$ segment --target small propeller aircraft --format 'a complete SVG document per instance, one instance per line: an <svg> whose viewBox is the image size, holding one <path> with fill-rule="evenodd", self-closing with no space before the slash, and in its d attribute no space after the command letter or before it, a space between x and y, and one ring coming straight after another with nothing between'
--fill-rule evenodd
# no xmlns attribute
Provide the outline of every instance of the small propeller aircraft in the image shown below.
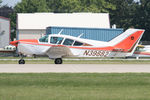
<svg viewBox="0 0 150 100"><path fill-rule="evenodd" d="M139 59L139 57L150 57L150 45L138 45L135 51L132 56L133 57L137 57L135 58Z"/></svg>
<svg viewBox="0 0 150 100"><path fill-rule="evenodd" d="M18 49L18 53L24 55L47 55L50 59L54 59L54 63L57 64L62 64L62 58L67 57L124 57L131 56L135 50L144 32L144 30L140 29L128 29L123 33L108 42L99 41L87 39L79 38L82 36L75 37L67 35L62 35L61 33L57 34L46 35L37 40L36 39L28 40L18 40L10 42L10 44L16 46ZM25 59L24 61L23 57L17 62L20 64L25 64Z"/></svg>

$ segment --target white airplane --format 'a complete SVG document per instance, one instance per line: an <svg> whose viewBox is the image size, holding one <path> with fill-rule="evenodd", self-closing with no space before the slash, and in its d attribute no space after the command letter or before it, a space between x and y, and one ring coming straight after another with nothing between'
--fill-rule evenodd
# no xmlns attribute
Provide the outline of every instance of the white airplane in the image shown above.
<svg viewBox="0 0 150 100"><path fill-rule="evenodd" d="M139 57L150 57L150 45L138 45L135 51L132 56L133 57L137 57L135 58L139 59Z"/></svg>
<svg viewBox="0 0 150 100"><path fill-rule="evenodd" d="M124 57L131 56L135 50L144 32L144 30L140 29L129 29L115 38L108 42L99 41L87 39L80 38L81 36L81 35L77 37L69 36L68 35L56 34L47 35L37 40L36 39L28 40L19 40L13 41L9 44L11 44L17 47L18 49L19 54L26 55L47 55L50 59L54 59L55 64L62 64L62 58L67 57ZM21 58L18 63L21 64L25 64L25 60L22 58Z"/></svg>

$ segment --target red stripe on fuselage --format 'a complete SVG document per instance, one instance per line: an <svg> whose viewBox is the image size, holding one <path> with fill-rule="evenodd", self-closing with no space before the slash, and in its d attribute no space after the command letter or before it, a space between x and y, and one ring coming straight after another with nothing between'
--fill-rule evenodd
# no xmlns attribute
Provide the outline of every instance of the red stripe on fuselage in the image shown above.
<svg viewBox="0 0 150 100"><path fill-rule="evenodd" d="M150 52L134 52L134 54L145 55L150 55Z"/></svg>

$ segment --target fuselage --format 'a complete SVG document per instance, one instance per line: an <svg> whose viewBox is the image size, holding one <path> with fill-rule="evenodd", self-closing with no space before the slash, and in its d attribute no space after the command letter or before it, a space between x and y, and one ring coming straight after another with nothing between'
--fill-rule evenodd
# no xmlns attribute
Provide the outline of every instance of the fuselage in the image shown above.
<svg viewBox="0 0 150 100"><path fill-rule="evenodd" d="M18 51L21 53L29 55L45 55L46 51L52 47L56 46L59 47L63 46L68 47L73 55L73 56L82 57L104 57L108 56L111 52L111 50L106 50L107 48L108 47L113 49L113 47L109 46L110 45L106 42L92 40L77 38L79 37L75 37L64 35L52 34L54 35L45 36L36 41L32 42L24 41L23 40L19 42L18 47ZM103 49L106 48L105 50Z"/></svg>
<svg viewBox="0 0 150 100"><path fill-rule="evenodd" d="M84 38L70 36L66 35L56 34L47 35L37 40L20 40L11 42L12 45L16 45L18 48L18 52L22 54L29 55L48 55L50 59L51 58L55 58L70 57L74 56L75 57L122 57L131 56L133 53L142 36L144 32L144 30L134 29L128 29L128 30L124 32L124 33L112 40L108 42L99 41L87 39L82 39Z"/></svg>

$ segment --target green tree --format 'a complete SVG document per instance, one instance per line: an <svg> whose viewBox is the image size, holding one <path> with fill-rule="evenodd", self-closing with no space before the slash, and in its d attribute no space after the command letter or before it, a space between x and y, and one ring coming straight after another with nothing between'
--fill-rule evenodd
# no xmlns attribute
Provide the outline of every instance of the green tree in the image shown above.
<svg viewBox="0 0 150 100"><path fill-rule="evenodd" d="M148 0L140 0L139 2L135 2L135 0L108 0L116 6L116 10L111 11L110 9L110 11L111 19L110 17L111 23L112 24L117 24L118 27L126 29L129 28L133 28L144 29L146 30L143 36L142 40L145 41L150 41L150 1Z"/></svg>
<svg viewBox="0 0 150 100"><path fill-rule="evenodd" d="M119 28L123 28L126 29L130 27L134 27L132 25L132 21L134 17L134 12L136 11L135 7L135 3L134 0L110 0L110 2L114 4L116 7L116 9L114 10L110 10L110 14L111 18L110 17L111 21L111 24L116 24Z"/></svg>
<svg viewBox="0 0 150 100"><path fill-rule="evenodd" d="M16 8L14 8L17 13L26 13L41 12L48 12L49 10L47 6L46 0L21 0L23 1L19 3L14 7Z"/></svg>
<svg viewBox="0 0 150 100"><path fill-rule="evenodd" d="M143 36L142 40L149 41L150 41L150 1L148 0L141 0L136 7L136 11L137 10L135 14L135 19L134 17L133 23L137 29L138 28L145 29L145 32Z"/></svg>
<svg viewBox="0 0 150 100"><path fill-rule="evenodd" d="M81 7L80 6L80 1L78 0L47 0L47 4L49 8L50 10L51 8L51 12L58 13L69 13L76 12L80 12Z"/></svg>
<svg viewBox="0 0 150 100"><path fill-rule="evenodd" d="M92 12L101 13L99 12L103 13L101 12L107 12L108 14L109 10L109 9L114 10L115 8L115 6L113 4L106 0L82 0L81 4L83 8L83 11L88 12Z"/></svg>
<svg viewBox="0 0 150 100"><path fill-rule="evenodd" d="M102 12L109 12L109 9L115 9L114 5L113 5L105 0L47 0L48 6L52 11L53 12L59 13L63 13L78 12L91 12L95 13Z"/></svg>

